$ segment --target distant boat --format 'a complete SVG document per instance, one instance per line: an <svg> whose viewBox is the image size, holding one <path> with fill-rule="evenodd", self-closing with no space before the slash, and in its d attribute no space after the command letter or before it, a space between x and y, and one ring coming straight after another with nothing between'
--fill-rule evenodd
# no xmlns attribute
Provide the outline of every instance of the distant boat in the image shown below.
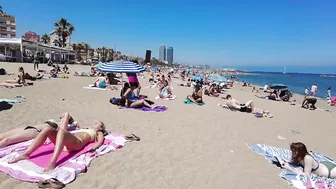
<svg viewBox="0 0 336 189"><path fill-rule="evenodd" d="M320 77L327 77L336 78L336 75L320 75Z"/></svg>
<svg viewBox="0 0 336 189"><path fill-rule="evenodd" d="M285 75L286 73L286 65L284 68L283 74Z"/></svg>

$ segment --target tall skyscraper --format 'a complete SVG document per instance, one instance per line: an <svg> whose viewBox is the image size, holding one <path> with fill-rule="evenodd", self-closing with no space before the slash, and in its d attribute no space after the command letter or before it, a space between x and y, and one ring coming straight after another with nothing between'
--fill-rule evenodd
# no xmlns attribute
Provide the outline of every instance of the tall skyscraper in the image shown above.
<svg viewBox="0 0 336 189"><path fill-rule="evenodd" d="M146 50L145 61L145 63L150 63L151 57L151 50Z"/></svg>
<svg viewBox="0 0 336 189"><path fill-rule="evenodd" d="M172 65L173 61L173 47L168 47L167 50L167 60L169 65Z"/></svg>
<svg viewBox="0 0 336 189"><path fill-rule="evenodd" d="M162 44L159 48L159 60L165 61L166 59L166 48L164 44Z"/></svg>

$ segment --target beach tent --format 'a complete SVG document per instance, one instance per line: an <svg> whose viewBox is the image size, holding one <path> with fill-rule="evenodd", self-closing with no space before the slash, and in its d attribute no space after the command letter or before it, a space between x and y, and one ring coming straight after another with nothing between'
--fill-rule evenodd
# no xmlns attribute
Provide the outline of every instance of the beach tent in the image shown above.
<svg viewBox="0 0 336 189"><path fill-rule="evenodd" d="M146 70L146 67L140 65L133 62L127 61L112 61L114 62L103 63L100 67L99 65L98 70L105 72L123 73L137 73L142 72Z"/></svg>
<svg viewBox="0 0 336 189"><path fill-rule="evenodd" d="M273 84L268 88L273 89L279 90L289 88L285 85L281 84Z"/></svg>

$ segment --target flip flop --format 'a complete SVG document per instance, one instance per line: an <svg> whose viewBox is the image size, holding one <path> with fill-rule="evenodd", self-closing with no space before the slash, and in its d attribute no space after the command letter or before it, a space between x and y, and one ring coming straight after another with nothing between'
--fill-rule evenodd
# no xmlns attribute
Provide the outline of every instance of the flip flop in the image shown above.
<svg viewBox="0 0 336 189"><path fill-rule="evenodd" d="M133 134L132 134L128 136L125 136L125 140L126 139L130 141L140 141L140 138Z"/></svg>
<svg viewBox="0 0 336 189"><path fill-rule="evenodd" d="M65 187L65 184L64 184L57 179L56 178L52 178L41 182L38 182L38 187L41 188L49 188L60 189Z"/></svg>

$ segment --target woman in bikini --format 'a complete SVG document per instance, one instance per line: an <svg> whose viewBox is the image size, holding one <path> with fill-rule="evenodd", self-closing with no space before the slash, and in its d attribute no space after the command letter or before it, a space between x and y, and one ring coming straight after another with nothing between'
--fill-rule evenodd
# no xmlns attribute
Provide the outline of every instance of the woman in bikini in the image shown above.
<svg viewBox="0 0 336 189"><path fill-rule="evenodd" d="M192 95L187 96L188 99L196 104L201 105L202 105L203 100L202 99L202 88L200 84L196 84L195 86L195 90L194 90Z"/></svg>
<svg viewBox="0 0 336 189"><path fill-rule="evenodd" d="M139 98L135 96L134 90L138 87L136 83L129 83L131 84L126 83L125 82L124 87L122 90L122 97L125 98L127 106L133 108L139 108L144 106L148 107L152 107L151 106L145 99L139 99Z"/></svg>
<svg viewBox="0 0 336 189"><path fill-rule="evenodd" d="M298 174L309 176L312 172L320 176L328 177L329 178L336 178L336 164L329 161L323 161L319 162L314 159L308 152L306 147L303 143L299 142L295 143L290 144L290 149L292 152L292 163L303 167L303 172L299 171L296 170L291 168L288 163L283 163L282 168L292 171Z"/></svg>
<svg viewBox="0 0 336 189"><path fill-rule="evenodd" d="M165 80L162 85L160 85L159 93L159 97L162 99L167 98L171 98L172 96L171 88L169 87L168 83L169 82Z"/></svg>
<svg viewBox="0 0 336 189"><path fill-rule="evenodd" d="M18 87L27 86L27 83L25 81L25 73L23 67L19 67L18 72L19 70L19 73L16 79L12 80L10 80L0 81L0 86L11 87L11 88Z"/></svg>
<svg viewBox="0 0 336 189"><path fill-rule="evenodd" d="M58 128L56 129L52 127L46 127L40 132L32 143L24 153L10 161L9 163L14 163L22 160L29 159L30 154L32 153L44 144L48 137L51 142L55 144L55 147L53 155L48 165L45 169L45 171L53 170L56 166L56 162L62 151L65 150L70 152L77 151L81 150L84 146L91 142L95 142L95 143L90 150L95 150L99 148L103 143L105 131L105 127L103 122L99 121L94 122L91 129L81 129L74 133L70 133L68 130L69 119L70 117L69 113L65 113L62 120L58 125Z"/></svg>
<svg viewBox="0 0 336 189"><path fill-rule="evenodd" d="M49 120L42 124L40 124L32 126L27 126L23 128L18 128L2 133L0 133L0 148L6 147L7 146L13 144L30 140L35 138L44 128L51 127L57 128L58 124L53 121ZM70 124L69 128L77 127L76 121L75 123L73 119L70 115L68 123ZM61 120L64 115L64 114L60 117Z"/></svg>

